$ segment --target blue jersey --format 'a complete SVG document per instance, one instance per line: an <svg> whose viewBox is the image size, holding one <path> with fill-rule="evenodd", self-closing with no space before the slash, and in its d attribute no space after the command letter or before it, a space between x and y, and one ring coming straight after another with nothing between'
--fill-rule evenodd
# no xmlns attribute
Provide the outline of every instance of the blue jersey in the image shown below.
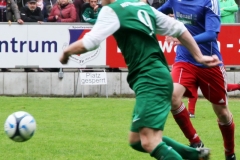
<svg viewBox="0 0 240 160"><path fill-rule="evenodd" d="M168 0L165 4L158 9L160 11L164 13L171 8L172 8L175 18L180 21L184 23L189 32L191 33L193 37L207 31L210 31L218 33L220 30L221 25L220 16L220 9L218 0ZM215 40L198 44L199 47L203 55L211 55L216 54L222 62L222 57L219 50L217 42L217 37ZM183 46L178 44L177 49L177 53L175 61L178 62L182 61L191 63L200 67L204 67L203 65L195 61L195 60L191 55L189 51Z"/></svg>

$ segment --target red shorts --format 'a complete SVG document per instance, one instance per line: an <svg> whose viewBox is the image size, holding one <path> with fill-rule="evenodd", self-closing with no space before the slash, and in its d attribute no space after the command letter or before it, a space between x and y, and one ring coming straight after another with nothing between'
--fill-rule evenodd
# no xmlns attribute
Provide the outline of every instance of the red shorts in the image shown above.
<svg viewBox="0 0 240 160"><path fill-rule="evenodd" d="M184 96L191 98L196 94L198 88L199 86L201 90L204 97L210 101L211 103L219 105L227 105L227 91L226 72L224 66L220 66L211 68L201 68L189 63L185 62L178 62L174 64L173 65L172 70L171 74L172 74L173 81L174 83L178 83L182 85L186 88L186 93L185 91Z"/></svg>

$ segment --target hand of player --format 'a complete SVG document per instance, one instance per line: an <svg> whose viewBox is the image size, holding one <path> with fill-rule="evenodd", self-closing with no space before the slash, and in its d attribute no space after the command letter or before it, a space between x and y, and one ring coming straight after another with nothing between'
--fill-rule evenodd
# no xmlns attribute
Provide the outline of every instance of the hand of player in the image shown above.
<svg viewBox="0 0 240 160"><path fill-rule="evenodd" d="M172 44L173 45L177 45L182 43L176 38L170 36L166 36L165 38L165 42L166 40L167 42Z"/></svg>
<svg viewBox="0 0 240 160"><path fill-rule="evenodd" d="M218 56L214 55L212 56L202 56L202 60L201 58L200 63L201 63L208 67L213 67L217 66L223 62L219 60Z"/></svg>
<svg viewBox="0 0 240 160"><path fill-rule="evenodd" d="M60 62L63 64L67 64L69 59L69 54L68 56L67 52L64 52L60 58Z"/></svg>

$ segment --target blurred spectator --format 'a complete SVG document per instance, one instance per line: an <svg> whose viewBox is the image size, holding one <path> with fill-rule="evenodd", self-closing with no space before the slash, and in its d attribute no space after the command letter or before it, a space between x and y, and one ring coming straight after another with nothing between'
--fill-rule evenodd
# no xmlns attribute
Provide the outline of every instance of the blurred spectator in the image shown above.
<svg viewBox="0 0 240 160"><path fill-rule="evenodd" d="M58 1L53 7L48 18L48 22L76 22L77 20L77 15L75 7L70 0L58 0Z"/></svg>
<svg viewBox="0 0 240 160"><path fill-rule="evenodd" d="M16 21L20 24L23 24L23 22L20 17L20 12L19 12L17 4L13 1L15 0L0 0L0 22L9 22L10 25L12 23L10 22ZM4 72L10 72L12 71L6 68L2 68L1 71Z"/></svg>
<svg viewBox="0 0 240 160"><path fill-rule="evenodd" d="M220 4L221 16L221 23L234 23L236 22L235 18L235 14L238 10L238 6L235 2L234 0L220 0Z"/></svg>
<svg viewBox="0 0 240 160"><path fill-rule="evenodd" d="M91 24L95 24L96 21L99 13L101 9L102 6L99 4L97 4L97 0L89 0L89 3L84 4L83 8L86 8L83 10L83 14L82 16L85 22L87 22Z"/></svg>
<svg viewBox="0 0 240 160"><path fill-rule="evenodd" d="M17 21L19 24L23 24L24 23L21 19L17 4L13 1L15 0L1 0L1 6L0 10L1 18L0 16L1 22L9 22L9 23Z"/></svg>
<svg viewBox="0 0 240 160"><path fill-rule="evenodd" d="M37 6L37 0L29 0L27 3L27 5L21 8L21 17L24 22L43 22L43 17L41 9L38 7ZM25 72L34 72L34 70L30 68L24 68ZM37 68L38 72L44 72L44 70L40 68Z"/></svg>
<svg viewBox="0 0 240 160"><path fill-rule="evenodd" d="M51 10L50 14L48 18L48 22L76 22L77 20L77 13L75 7L72 2L73 1L67 0L58 0L56 4L54 4L53 8ZM59 70L59 68L49 68L48 71L53 72L58 72Z"/></svg>
<svg viewBox="0 0 240 160"><path fill-rule="evenodd" d="M46 6L49 6L49 4L52 8L54 4L55 5L57 2L57 0L43 0L46 4Z"/></svg>
<svg viewBox="0 0 240 160"><path fill-rule="evenodd" d="M40 8L38 7L37 6L37 0L29 0L26 6L24 6L21 10L21 17L24 22L43 22L43 16Z"/></svg>
<svg viewBox="0 0 240 160"><path fill-rule="evenodd" d="M48 16L48 18L52 9L52 5L50 5L46 4L46 8ZM48 22L48 19L47 20Z"/></svg>
<svg viewBox="0 0 240 160"><path fill-rule="evenodd" d="M49 15L48 12L46 5L46 3L42 0L37 0L37 8L38 6L41 10L43 17L43 21L46 22L47 22L48 16Z"/></svg>
<svg viewBox="0 0 240 160"><path fill-rule="evenodd" d="M57 0L43 0L43 2L45 5L47 12L48 16L49 16L51 11L53 7L53 4L54 6L57 2Z"/></svg>
<svg viewBox="0 0 240 160"><path fill-rule="evenodd" d="M82 14L83 12L82 8L84 3L86 2L83 0L74 0L74 2L73 3L76 9L77 15L77 21L79 22L83 22Z"/></svg>
<svg viewBox="0 0 240 160"><path fill-rule="evenodd" d="M235 15L235 14L238 10L238 6L235 2L234 0L220 0L220 5L221 19L221 23L234 23L236 22ZM237 68L233 67L230 67L230 70L234 70Z"/></svg>
<svg viewBox="0 0 240 160"><path fill-rule="evenodd" d="M22 7L24 7L27 2L27 0L14 0L17 5L19 9L20 11Z"/></svg>

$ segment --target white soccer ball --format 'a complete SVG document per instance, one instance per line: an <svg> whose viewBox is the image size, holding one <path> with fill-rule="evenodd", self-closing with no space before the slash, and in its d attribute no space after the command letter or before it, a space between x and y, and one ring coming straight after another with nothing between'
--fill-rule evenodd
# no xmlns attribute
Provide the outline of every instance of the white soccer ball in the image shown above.
<svg viewBox="0 0 240 160"><path fill-rule="evenodd" d="M19 112L15 112L8 116L8 117L5 122L4 127L5 132L8 137L14 141L19 142L23 142L29 140L34 134L36 130L36 122L33 116L26 112L22 111L17 111Z"/></svg>

